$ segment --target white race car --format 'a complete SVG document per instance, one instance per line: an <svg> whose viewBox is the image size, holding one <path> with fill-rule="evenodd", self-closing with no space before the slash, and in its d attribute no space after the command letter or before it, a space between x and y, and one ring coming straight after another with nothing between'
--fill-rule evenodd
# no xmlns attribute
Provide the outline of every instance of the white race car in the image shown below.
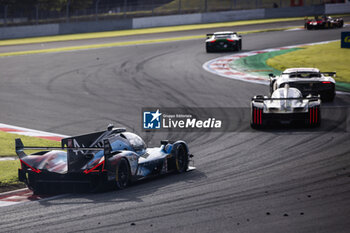
<svg viewBox="0 0 350 233"><path fill-rule="evenodd" d="M314 96L310 95L304 98L301 92L295 88L290 88L288 84L281 88L279 88L272 93L271 97L259 95L252 98L251 105L251 128L258 128L270 125L282 125L299 124L314 127L320 126L321 120L320 109L321 101L319 96Z"/></svg>
<svg viewBox="0 0 350 233"><path fill-rule="evenodd" d="M230 51L240 51L242 48L242 37L235 32L230 31L227 31L223 32L218 32L211 34L207 34L206 45L206 49L207 53L213 52Z"/></svg>
<svg viewBox="0 0 350 233"><path fill-rule="evenodd" d="M301 91L304 97L310 94L315 95L320 94L322 101L333 101L335 94L335 82L334 78L336 74L335 72L320 72L319 69L313 68L291 68L286 70L279 76L275 76L272 74L270 74L270 94L277 89L283 87L287 84L291 87L294 87Z"/></svg>

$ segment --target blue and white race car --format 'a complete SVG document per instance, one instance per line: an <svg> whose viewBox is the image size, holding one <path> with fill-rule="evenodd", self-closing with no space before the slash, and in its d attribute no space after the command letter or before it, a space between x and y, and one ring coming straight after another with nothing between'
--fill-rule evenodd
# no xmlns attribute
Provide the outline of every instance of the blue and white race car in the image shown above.
<svg viewBox="0 0 350 233"><path fill-rule="evenodd" d="M56 193L82 191L95 191L102 190L107 187L115 187L121 189L125 188L131 182L153 176L174 172L182 173L195 168L188 166L193 156L190 153L187 143L183 141L178 141L171 143L165 140L161 142L161 147L147 148L145 143L140 137L133 133L127 132L123 129L110 127L105 131L61 139L62 147L25 147L20 139L16 139L16 151L21 163L21 167L18 172L20 181L24 182L27 186L37 194L48 193ZM28 155L24 151L25 149L44 150Z"/></svg>

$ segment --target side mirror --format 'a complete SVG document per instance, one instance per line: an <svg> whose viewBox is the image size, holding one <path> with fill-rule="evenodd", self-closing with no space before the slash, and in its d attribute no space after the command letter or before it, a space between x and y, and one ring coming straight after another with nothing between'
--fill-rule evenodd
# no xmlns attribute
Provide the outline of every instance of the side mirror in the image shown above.
<svg viewBox="0 0 350 233"><path fill-rule="evenodd" d="M275 77L276 76L272 73L270 73L267 75L271 78Z"/></svg>
<svg viewBox="0 0 350 233"><path fill-rule="evenodd" d="M106 158L110 157L112 150L111 145L108 139L106 139L102 142L104 142L104 152L105 158Z"/></svg>
<svg viewBox="0 0 350 233"><path fill-rule="evenodd" d="M168 140L161 140L160 144L161 142L161 146L162 145L166 146L169 142Z"/></svg>

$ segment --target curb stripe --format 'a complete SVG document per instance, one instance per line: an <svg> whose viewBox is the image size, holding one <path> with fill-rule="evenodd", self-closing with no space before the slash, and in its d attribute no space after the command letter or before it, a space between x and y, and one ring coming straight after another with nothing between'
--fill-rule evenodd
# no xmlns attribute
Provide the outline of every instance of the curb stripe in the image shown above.
<svg viewBox="0 0 350 233"><path fill-rule="evenodd" d="M229 65L231 62L239 59L243 57L252 56L263 53L278 51L288 49L301 47L309 45L325 44L332 42L340 40L332 40L328 41L313 43L302 44L268 49L252 51L234 54L227 56L221 57L205 62L202 67L207 71L214 74L227 78L234 79L242 81L254 83L268 85L269 83L269 77L262 76L252 73L247 72L247 70L242 70L237 67L233 68Z"/></svg>
<svg viewBox="0 0 350 233"><path fill-rule="evenodd" d="M0 131L1 131L14 134L22 135L26 136L30 136L40 138L57 141L61 141L62 138L68 137L70 136L58 134L42 131L30 129L27 128L10 125L0 123Z"/></svg>

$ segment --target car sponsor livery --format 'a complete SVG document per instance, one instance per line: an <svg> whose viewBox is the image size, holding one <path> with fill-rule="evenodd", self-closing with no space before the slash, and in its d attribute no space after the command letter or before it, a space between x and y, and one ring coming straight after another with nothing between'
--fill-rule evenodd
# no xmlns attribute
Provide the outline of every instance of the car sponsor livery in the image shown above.
<svg viewBox="0 0 350 233"><path fill-rule="evenodd" d="M123 129L109 126L107 130L78 136L65 138L61 140L62 147L24 147L20 139L16 139L16 152L20 160L21 168L18 170L19 180L25 183L35 194L82 191L94 191L103 190L106 188L115 187L120 189L124 188L131 182L149 177L163 174L173 172L181 173L190 170L189 164L193 156L189 153L189 149L187 143L183 141L178 141L171 143L165 140L161 141L161 147L147 148L143 140L137 135L133 133L127 132ZM32 150L43 150L38 152L28 155L23 151L27 149Z"/></svg>

